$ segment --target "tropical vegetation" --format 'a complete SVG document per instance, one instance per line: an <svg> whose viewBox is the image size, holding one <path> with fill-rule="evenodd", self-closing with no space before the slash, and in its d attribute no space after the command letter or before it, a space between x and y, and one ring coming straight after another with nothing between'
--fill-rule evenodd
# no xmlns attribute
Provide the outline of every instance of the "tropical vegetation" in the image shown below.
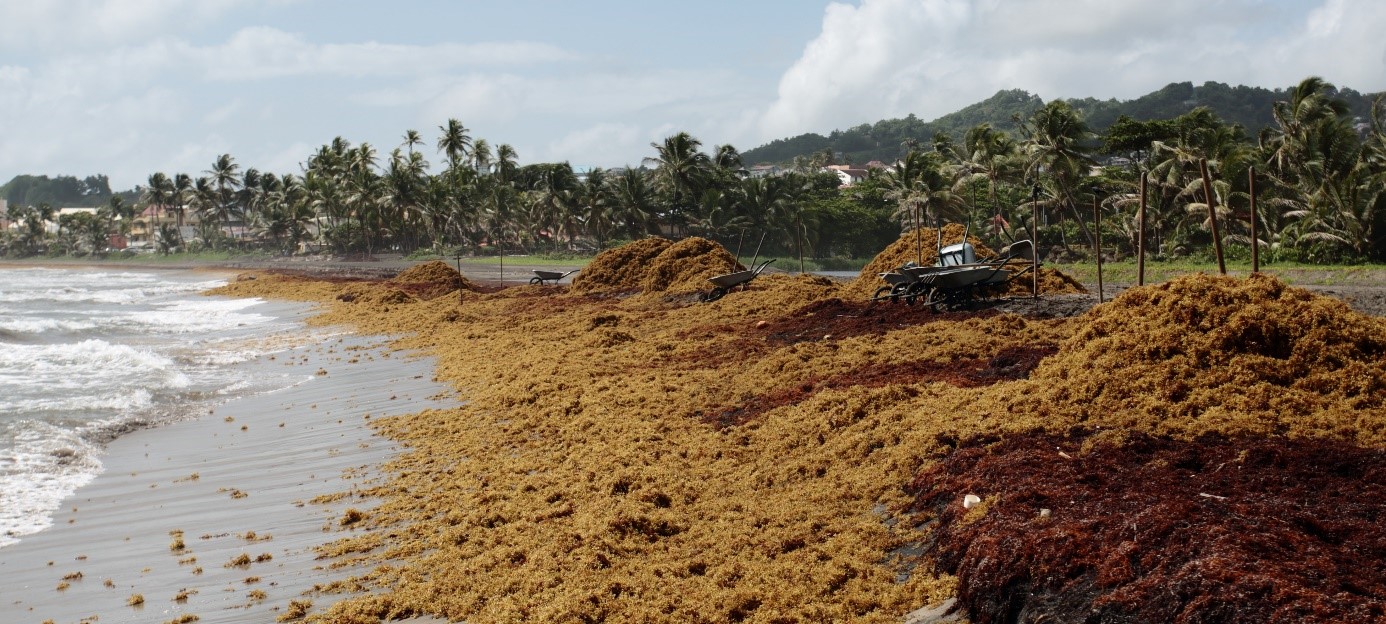
<svg viewBox="0 0 1386 624"><path fill-rule="evenodd" d="M308 154L299 173L265 173L223 153L201 173L152 173L132 203L113 193L101 210L48 227L54 216L51 204L9 203L4 245L9 255L105 250L108 234L127 233L138 214L147 220L151 245L164 253L197 249L374 255L385 252L405 254L587 253L644 236L704 236L736 248L763 240L764 252L813 258L870 257L908 228L947 220L966 223L992 243L1035 236L1043 252L1056 259L1089 255L1096 241L1095 210L1102 216L1100 231L1107 254L1130 255L1143 228L1151 257L1172 258L1209 253L1214 223L1231 255L1246 254L1252 240L1251 218L1254 199L1259 248L1267 261L1348 262L1386 259L1386 212L1381 205L1386 172L1386 106L1378 96L1363 117L1339 89L1319 78L1307 78L1269 106L1270 124L1254 133L1202 105L1165 119L1118 116L1099 133L1074 101L1042 103L1016 93L1006 96L1027 106L1004 124L976 123L957 136L946 132L896 145L893 158L846 186L829 166L843 164L845 154L831 148L797 154L768 176L729 144L710 147L683 131L651 144L651 155L638 167L577 172L567 162L520 165L514 148L475 136L456 118L439 126L432 142L413 129L388 151L338 138Z"/></svg>

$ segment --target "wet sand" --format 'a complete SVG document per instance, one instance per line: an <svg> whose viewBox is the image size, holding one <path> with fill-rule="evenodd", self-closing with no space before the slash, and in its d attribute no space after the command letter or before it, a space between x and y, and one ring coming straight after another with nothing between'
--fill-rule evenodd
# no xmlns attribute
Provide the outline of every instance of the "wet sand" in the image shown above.
<svg viewBox="0 0 1386 624"><path fill-rule="evenodd" d="M303 594L317 585L350 576L352 568L328 569L330 562L317 560L313 547L343 536L341 522L349 509L367 509L374 503L349 497L322 503L313 499L370 486L374 467L394 456L399 447L372 432L368 419L456 404L455 395L433 380L434 361L390 352L384 338L352 335L332 329L307 329L293 341L316 339L245 365L269 368L291 366L303 372L303 382L285 390L233 400L190 420L128 434L113 441L102 458L105 471L64 503L50 528L0 550L0 608L5 622L165 622L192 613L202 622L269 622L285 612L291 601L315 600ZM143 597L143 605L127 605L136 594ZM175 548L179 530L184 548ZM236 565L242 554L251 562Z"/></svg>

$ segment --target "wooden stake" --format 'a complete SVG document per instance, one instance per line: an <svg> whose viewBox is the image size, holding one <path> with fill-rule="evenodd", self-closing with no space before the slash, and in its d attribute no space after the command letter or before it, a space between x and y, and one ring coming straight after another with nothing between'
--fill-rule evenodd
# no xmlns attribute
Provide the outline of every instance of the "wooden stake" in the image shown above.
<svg viewBox="0 0 1386 624"><path fill-rule="evenodd" d="M1210 176L1206 158L1201 158L1199 163L1205 197L1207 203L1214 246L1220 274L1225 275L1227 274L1221 239L1217 222L1215 206L1215 199L1212 192Z"/></svg>
<svg viewBox="0 0 1386 624"><path fill-rule="evenodd" d="M463 292L465 289L461 287L461 282L459 279L459 306L464 302L463 296ZM460 264L460 260L462 256L459 252L455 257L457 265L457 269L459 276L461 275Z"/></svg>
<svg viewBox="0 0 1386 624"><path fill-rule="evenodd" d="M1138 208L1137 223L1138 227L1137 246L1138 274L1138 286L1143 286L1145 282L1145 223L1147 199L1147 183L1148 173L1143 171L1140 180L1140 200Z"/></svg>
<svg viewBox="0 0 1386 624"><path fill-rule="evenodd" d="M1103 279L1102 250L1101 241L1101 220L1100 203L1098 197L1094 194L1093 199L1094 222L1095 226L1094 236L1097 272L1097 281L1099 293L1099 303L1105 302Z"/></svg>
<svg viewBox="0 0 1386 624"><path fill-rule="evenodd" d="M1250 222L1252 254L1252 273L1259 272L1259 243L1257 221L1258 217L1257 210L1256 178L1254 168L1248 168L1248 184L1250 199Z"/></svg>
<svg viewBox="0 0 1386 624"><path fill-rule="evenodd" d="M1038 183L1032 189L1032 248L1032 297L1038 298L1039 292L1039 263L1038 259L1039 251L1038 231L1039 223L1039 213L1037 205L1039 190Z"/></svg>

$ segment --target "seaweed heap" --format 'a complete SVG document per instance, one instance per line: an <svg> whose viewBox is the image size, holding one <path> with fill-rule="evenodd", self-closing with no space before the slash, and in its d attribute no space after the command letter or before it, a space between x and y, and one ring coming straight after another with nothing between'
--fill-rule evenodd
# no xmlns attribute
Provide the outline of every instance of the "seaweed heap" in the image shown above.
<svg viewBox="0 0 1386 624"><path fill-rule="evenodd" d="M708 289L707 277L734 272L745 268L720 244L700 237L690 237L679 241L665 248L649 265L641 287L645 293L660 292L670 294L684 294Z"/></svg>
<svg viewBox="0 0 1386 624"><path fill-rule="evenodd" d="M666 238L653 237L632 242L600 253L579 273L572 279L571 292L585 294L602 294L638 292L643 286L646 268L656 257L673 243Z"/></svg>
<svg viewBox="0 0 1386 624"><path fill-rule="evenodd" d="M1078 331L1035 371L1030 392L1010 409L1032 413L1058 427L1074 424L1126 427L1187 437L1209 433L1332 437L1374 446L1386 445L1386 320L1357 313L1342 301L1286 285L1275 277L1258 274L1244 279L1195 274L1158 285L1132 289L1081 317Z"/></svg>
<svg viewBox="0 0 1386 624"><path fill-rule="evenodd" d="M1073 294L1083 294L1088 292L1086 288L1073 277L1056 269L1041 267L1038 273L1039 277L1038 290L1040 294L1056 295ZM1028 273L1009 282L1005 295L1011 296L1027 296L1032 294L1034 284L1032 279ZM1016 271L1023 270L1029 263L1013 262L1007 264L1011 269Z"/></svg>
<svg viewBox="0 0 1386 624"><path fill-rule="evenodd" d="M1386 500L1386 320L1353 312L1344 302L1292 287L1264 274L1241 279L1199 274L1131 291L1081 317L1057 354L1041 362L1028 381L989 389L974 403L988 414L1008 414L1010 435L974 434L945 455L913 480L914 510L934 527L925 553L943 571L959 575L959 605L979 624L1022 621L1165 622L1293 621L1298 622L1382 621L1386 614L1386 576L1378 564L1386 555L1386 530L1379 519ZM960 504L967 493L983 498L969 511Z"/></svg>
<svg viewBox="0 0 1386 624"><path fill-rule="evenodd" d="M1314 531L1380 560L1380 543L1364 526L1378 510L1379 457L1319 437L1381 428L1382 322L1266 278L1235 280L1195 276L1128 293L1080 318L1042 321L998 312L925 315L905 306L866 306L823 277L777 275L759 277L751 291L706 305L671 305L662 297L527 296L519 288L457 302L442 298L393 311L332 301L341 285L321 285L329 309L317 322L353 324L367 331L404 336L397 346L438 356L438 376L467 394L466 405L371 422L409 450L384 468L388 478L364 495L380 499L342 539L320 552L337 566L359 564L360 576L323 591L354 593L317 614L321 621L371 621L428 613L456 621L726 622L815 621L899 623L905 613L957 592L959 579L904 553L933 542L938 562L956 566L971 617L1022 611L1058 621L1093 607L1140 622L1218 610L1203 595L1233 600L1198 583L1229 583L1255 619L1295 619L1275 606L1337 601L1344 620L1380 618L1369 601L1334 594L1382 595L1375 578L1316 585L1308 575L1284 586L1308 597L1278 603L1242 562L1246 553L1272 561L1311 560ZM657 257L673 243L642 243L641 258L590 270L612 292L640 292ZM1304 472L1263 470L1276 465L1323 468L1311 487L1341 494L1342 521L1300 511L1310 496L1292 487ZM1278 432L1307 439L1221 447L1201 433ZM1185 592L1158 611L1135 613L1129 605L1149 602L1139 590L1162 585ZM1288 517L1303 535L1260 531L1293 502ZM958 518L947 515L966 492L984 496L985 503ZM1279 560L1262 551L1282 542L1303 550ZM1176 381L1184 388L1149 401L1142 395ZM278 288L271 280L255 280L238 294ZM1017 445L985 447L959 440L996 441L1004 436ZM1103 569L1081 564L1115 552ZM1348 440L1385 446L1371 433ZM1169 518L1195 518L1190 532ZM1168 581L1139 586L1146 573Z"/></svg>
<svg viewBox="0 0 1386 624"><path fill-rule="evenodd" d="M732 272L743 268L729 252L719 244L699 237L691 237L674 242L661 238L651 238L633 242L601 253L573 280L572 292L584 294L662 293L668 295L680 295L708 289L707 277Z"/></svg>
<svg viewBox="0 0 1386 624"><path fill-rule="evenodd" d="M445 295L459 289L476 290L476 286L456 270L444 262L435 260L414 265L395 276L389 283L421 300L428 300Z"/></svg>
<svg viewBox="0 0 1386 624"><path fill-rule="evenodd" d="M1015 436L993 445L970 443L920 475L911 488L919 496L913 508L938 518L929 553L941 570L959 575L959 603L975 623L1047 621L1216 624L1226 622L1381 622L1386 614L1386 527L1378 518L1386 503L1386 452L1322 440L1251 439L1179 441L1132 433L1122 436L1077 437ZM968 511L960 503L965 492L982 497L983 504Z"/></svg>
<svg viewBox="0 0 1386 624"><path fill-rule="evenodd" d="M380 283L358 282L344 285L336 296L337 300L349 303L364 304L374 307L414 303L419 300L409 293L401 289Z"/></svg>
<svg viewBox="0 0 1386 624"><path fill-rule="evenodd" d="M908 262L924 266L932 265L938 260L937 247L939 243L939 229L925 227L906 231L898 239L877 255L861 271L854 283L856 290L873 290L881 284L879 274L892 271ZM942 247L962 242L967 228L961 224L949 223L942 227ZM966 240L974 246L976 256L980 259L997 255L979 239L970 235Z"/></svg>
<svg viewBox="0 0 1386 624"><path fill-rule="evenodd" d="M934 264L938 259L939 230L934 228L918 228L904 233L863 268L858 277L849 285L852 291L863 297L869 296L883 284L879 275L894 270L908 262L926 266ZM1055 269L1040 268L1039 293L1044 294L1080 294L1088 292L1077 280ZM946 246L962 242L968 228L960 224L950 223L942 227L942 245ZM1014 296L1031 294L1032 282L1028 274L1011 282L1005 294ZM974 236L967 236L967 242L973 244L977 259L993 258L997 253ZM1024 270L1030 263L1017 261L1009 267L1015 271Z"/></svg>

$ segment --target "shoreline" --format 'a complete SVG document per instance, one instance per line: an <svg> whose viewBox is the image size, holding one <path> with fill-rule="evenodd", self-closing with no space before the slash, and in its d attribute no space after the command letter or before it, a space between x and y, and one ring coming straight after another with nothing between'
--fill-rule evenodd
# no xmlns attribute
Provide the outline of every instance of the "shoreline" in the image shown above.
<svg viewBox="0 0 1386 624"><path fill-rule="evenodd" d="M295 257L276 260L198 260L166 264L112 260L56 259L0 259L0 266L51 268L115 268L133 270L180 270L218 272L233 275L240 272L257 272L284 273L311 278L333 280L387 280L408 268L429 261L421 260L386 259L371 261L356 261ZM1284 279L1304 272L1328 283L1297 283L1300 287L1343 300L1360 312L1377 316L1386 316L1386 274L1381 275L1382 281L1336 280L1328 279L1312 268L1293 268L1280 271L1271 266L1262 272ZM530 271L537 269L563 272L584 267L581 263L563 264L527 264L517 257L515 263L506 263L501 275L499 267L462 265L461 274L479 286L489 289L526 285L533 275ZM1059 315L1071 315L1097 304L1095 280L1085 279L1080 282L1090 291L1085 297L1092 300L1079 304L1068 298L1057 305ZM1133 280L1118 281L1108 278L1104 285L1105 300L1110 300L1126 290L1137 286ZM835 281L850 282L852 277L832 277ZM1021 309L1018 304L1012 303L1002 309ZM571 284L571 275L559 283L565 285ZM1231 271L1233 275L1245 277L1246 273ZM1216 270L1210 266L1204 273L1213 274ZM1149 283L1156 284L1175 276ZM449 266L455 267L457 263L447 262ZM773 268L769 273L781 273Z"/></svg>
<svg viewBox="0 0 1386 624"><path fill-rule="evenodd" d="M292 366L303 371L303 381L287 389L232 399L195 418L123 434L105 446L102 473L63 502L51 526L0 550L0 604L27 619L59 621L145 622L195 614L204 622L270 622L313 587L349 576L351 567L336 569L317 559L316 547L344 537L349 509L366 510L378 503L341 494L369 487L384 463L397 456L401 448L369 427L370 419L454 405L452 391L433 380L434 360L391 348L389 337L348 332L314 343L321 331L304 325L289 337L290 347L244 365L267 368ZM144 604L127 605L138 594Z"/></svg>

